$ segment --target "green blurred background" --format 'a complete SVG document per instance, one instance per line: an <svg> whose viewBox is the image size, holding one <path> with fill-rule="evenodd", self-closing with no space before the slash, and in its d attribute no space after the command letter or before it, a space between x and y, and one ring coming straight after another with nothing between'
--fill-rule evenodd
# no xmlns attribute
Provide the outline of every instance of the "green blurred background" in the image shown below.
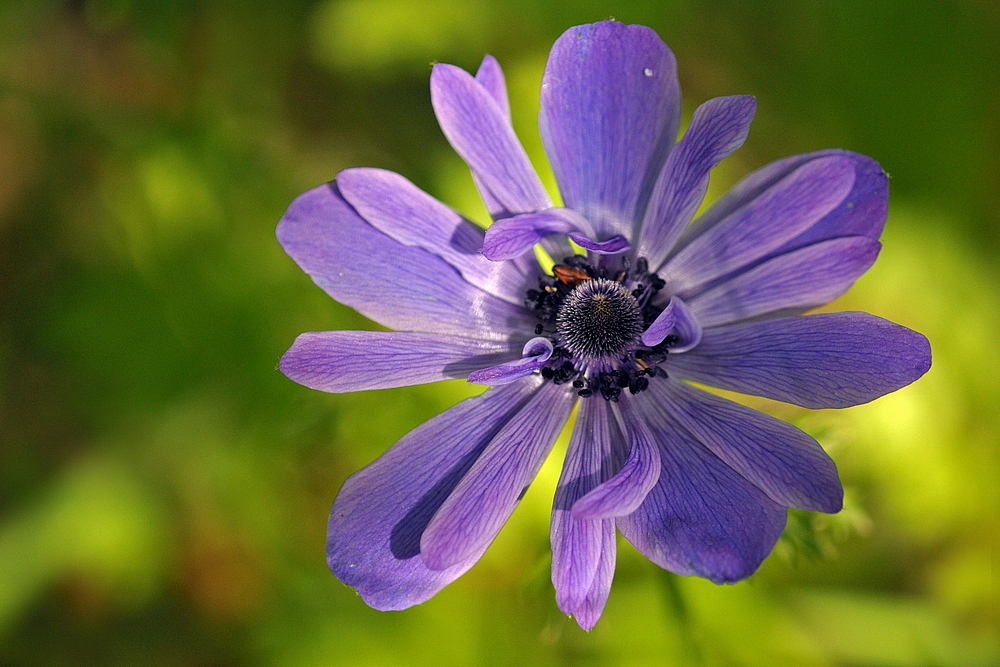
<svg viewBox="0 0 1000 667"><path fill-rule="evenodd" d="M0 1L0 665L780 665L967 666L1000 664L1000 613L995 581L1000 541L1000 289L1000 11L993 0L796 3L675 0L625 3L584 1L328 0L320 2L201 2L197 0ZM864 407L812 413L764 401L749 401L814 433L835 457L848 490L848 508L835 517L793 513L780 546L750 581L725 587L663 573L622 541L616 580L603 620L588 634L556 610L549 578L548 514L563 441L501 536L475 568L428 603L404 612L376 613L329 573L324 562L325 517L342 481L419 423L475 391L463 382L333 397L295 385L276 371L276 361L300 331L374 326L320 292L280 249L272 231L291 198L351 165L392 168L477 220L486 218L467 171L437 128L428 97L430 62L443 60L474 69L485 52L496 54L508 76L516 129L551 187L536 127L539 81L550 44L568 26L611 17L655 27L677 54L687 117L706 98L737 93L756 94L760 108L749 141L713 175L711 199L756 166L785 155L827 147L850 148L874 156L892 176L890 216L880 260L835 309L862 308L915 328L932 339L935 366L916 384Z"/></svg>

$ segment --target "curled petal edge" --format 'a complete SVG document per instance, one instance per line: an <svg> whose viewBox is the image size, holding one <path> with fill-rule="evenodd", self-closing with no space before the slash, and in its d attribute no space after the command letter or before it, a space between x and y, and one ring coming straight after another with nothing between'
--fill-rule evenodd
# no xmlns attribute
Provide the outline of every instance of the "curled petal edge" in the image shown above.
<svg viewBox="0 0 1000 667"><path fill-rule="evenodd" d="M476 384L493 385L499 385L508 384L527 376L543 367L547 363L553 352L553 344L549 339L542 337L537 337L529 340L524 346L521 359L501 364L475 371L469 375L468 382Z"/></svg>
<svg viewBox="0 0 1000 667"><path fill-rule="evenodd" d="M594 240L595 235L591 225L584 217L569 209L561 208L553 208L543 211L517 215L497 221L487 229L483 244L483 255L493 261L503 261L518 258L548 235L558 234L567 236L580 246L596 254L611 254L624 252L632 248L630 244L622 235L616 235L602 241Z"/></svg>
<svg viewBox="0 0 1000 667"><path fill-rule="evenodd" d="M585 494L574 503L571 510L575 519L606 519L626 516L638 509L651 489L655 486L660 476L661 462L654 436L646 425L637 418L629 404L623 402L621 406L612 404L629 446L629 453L621 469L612 477Z"/></svg>
<svg viewBox="0 0 1000 667"><path fill-rule="evenodd" d="M667 306L641 336L641 340L644 345L651 347L658 345L672 335L676 336L678 340L677 344L668 346L671 353L679 353L687 351L698 345L703 335L703 329L698 319L684 301L675 295L671 299Z"/></svg>

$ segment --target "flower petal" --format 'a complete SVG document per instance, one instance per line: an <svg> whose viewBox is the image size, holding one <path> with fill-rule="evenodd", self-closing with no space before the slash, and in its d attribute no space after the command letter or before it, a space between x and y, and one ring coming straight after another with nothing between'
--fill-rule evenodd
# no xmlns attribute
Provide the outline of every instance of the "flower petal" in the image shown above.
<svg viewBox="0 0 1000 667"><path fill-rule="evenodd" d="M552 582L556 592L556 603L564 613L573 614L585 601L592 588L602 555L605 521L576 518L570 511L577 500L614 474L625 455L625 442L605 400L584 400L581 404L554 498L550 532L552 548ZM613 522L607 521L611 526L613 536Z"/></svg>
<svg viewBox="0 0 1000 667"><path fill-rule="evenodd" d="M756 100L749 96L731 96L709 100L696 109L689 127L668 158L658 177L644 218L641 241L637 255L648 259L650 266L660 267L703 200L708 187L710 171L723 159L743 145L756 110Z"/></svg>
<svg viewBox="0 0 1000 667"><path fill-rule="evenodd" d="M493 55L485 55L475 76L476 81L483 87L499 107L505 120L510 122L511 115L504 74L500 65Z"/></svg>
<svg viewBox="0 0 1000 667"><path fill-rule="evenodd" d="M886 222L888 206L888 189L887 176L878 163L865 155L837 149L828 149L811 153L786 157L756 170L744 178L714 204L687 229L673 251L675 253L740 208L746 205L799 167L811 161L827 157L840 156L853 161L856 179L851 191L838 206L808 229L776 251L777 254L820 241L843 236L862 235L878 240Z"/></svg>
<svg viewBox="0 0 1000 667"><path fill-rule="evenodd" d="M882 245L868 236L850 236L820 242L776 257L688 299L689 305L703 326L711 327L774 312L792 309L807 309L823 305L842 295L874 262Z"/></svg>
<svg viewBox="0 0 1000 667"><path fill-rule="evenodd" d="M367 317L389 328L440 333L491 340L504 340L514 331L531 331L535 321L526 310L488 294L465 281L453 267L425 250L400 244L366 223L342 197L334 182L313 189L299 196L290 206L277 228L277 236L284 249L315 282L336 300L355 309Z"/></svg>
<svg viewBox="0 0 1000 667"><path fill-rule="evenodd" d="M361 391L413 385L466 377L474 371L509 360L517 351L509 344L436 334L374 331L330 331L302 333L280 360L280 371L294 381L313 389L335 393Z"/></svg>
<svg viewBox="0 0 1000 667"><path fill-rule="evenodd" d="M483 60L476 74L476 79L499 106L507 123L511 122L510 110L504 74L497 60L492 55L486 55ZM474 170L472 176L475 184L491 217L495 221L514 215L492 194ZM536 277L540 269L533 252L514 259L510 262L527 276ZM555 251L558 255L561 247L551 239L544 239L541 244L551 253Z"/></svg>
<svg viewBox="0 0 1000 667"><path fill-rule="evenodd" d="M486 230L482 253L490 260L496 262L521 256L548 235L555 234L567 235L572 232L580 231L579 223L587 224L579 215L567 209L554 208L543 211L516 215L497 221Z"/></svg>
<svg viewBox="0 0 1000 667"><path fill-rule="evenodd" d="M798 168L776 184L694 240L666 263L659 273L673 293L689 294L696 287L744 266L769 254L810 227L841 203L850 191L854 181L854 163L845 157L833 156L811 161Z"/></svg>
<svg viewBox="0 0 1000 667"><path fill-rule="evenodd" d="M426 600L463 573L480 557L486 546L446 570L429 570L420 558L420 538L431 518L497 433L524 405L541 384L541 380L529 379L518 383L488 390L481 396L468 399L413 430L375 461L347 479L334 502L328 526L327 557L329 568L344 583L355 588L368 605L380 610L403 609Z"/></svg>
<svg viewBox="0 0 1000 667"><path fill-rule="evenodd" d="M601 238L620 234L633 241L646 197L676 137L680 116L680 95L674 56L655 31L647 27L608 21L568 29L555 43L550 53L543 79L539 122L542 139L566 206L586 215Z"/></svg>
<svg viewBox="0 0 1000 667"><path fill-rule="evenodd" d="M612 477L587 493L572 505L573 518L586 519L604 519L625 516L636 510L659 478L660 461L654 436L635 412L629 397L623 394L618 404L611 407L618 414L628 447L628 455L620 470Z"/></svg>
<svg viewBox="0 0 1000 667"><path fill-rule="evenodd" d="M600 522L602 538L602 542L598 564L591 587L583 601L572 613L581 629L586 630L592 629L600 618L609 596L616 565L616 533L614 520L606 519Z"/></svg>
<svg viewBox="0 0 1000 667"><path fill-rule="evenodd" d="M516 215L497 221L486 230L483 246L483 255L493 261L502 261L519 257L550 235L567 236L583 248L598 254L614 254L626 251L631 247L627 240L618 234L603 241L591 240L595 235L588 221L577 213L567 208L552 208L544 211ZM573 254L567 243L562 255L557 260L568 253Z"/></svg>
<svg viewBox="0 0 1000 667"><path fill-rule="evenodd" d="M482 552L491 543L510 515L540 467L569 415L576 397L564 387L550 382L543 385L524 408L504 426L436 513L421 538L421 556L426 566L435 570L446 570Z"/></svg>
<svg viewBox="0 0 1000 667"><path fill-rule="evenodd" d="M595 241L579 233L573 232L568 235L571 240L581 247L595 254L617 254L631 250L631 245L625 237L620 235L615 235L603 241Z"/></svg>
<svg viewBox="0 0 1000 667"><path fill-rule="evenodd" d="M706 449L669 416L664 407L648 391L636 396L638 407L657 439L661 458L660 478L637 511L616 521L623 535L642 553L655 563L678 574L703 576L717 583L732 583L751 575L772 550L784 527L787 511Z"/></svg>
<svg viewBox="0 0 1000 667"><path fill-rule="evenodd" d="M843 501L843 491L834 462L816 440L796 427L759 412L669 378L651 384L649 390L681 425L710 451L779 504L808 510L833 513L840 511Z"/></svg>
<svg viewBox="0 0 1000 667"><path fill-rule="evenodd" d="M551 356L554 348L552 343L549 339L542 337L537 337L528 341L524 346L522 353L522 358L478 370L469 374L468 381L472 383L492 385L508 384L526 376L542 368L547 362Z"/></svg>
<svg viewBox="0 0 1000 667"><path fill-rule="evenodd" d="M452 65L440 64L434 66L431 77L431 91L432 103L442 130L455 150L465 159L482 184L503 208L513 213L530 212L550 208L552 204L526 154L501 108L480 83L465 71Z"/></svg>
<svg viewBox="0 0 1000 667"><path fill-rule="evenodd" d="M924 374L931 366L931 351L927 339L919 333L867 313L844 312L784 318L706 329L700 345L686 354L669 356L666 363L669 371L680 377L729 390L762 396L811 408L841 408L868 402L909 384Z"/></svg>
<svg viewBox="0 0 1000 667"><path fill-rule="evenodd" d="M537 279L537 274L528 278L511 264L492 262L482 255L484 231L400 175L386 170L367 168L341 170L336 181L342 195L369 224L403 245L422 248L441 258L460 272L469 283L514 304L522 305L527 285Z"/></svg>
<svg viewBox="0 0 1000 667"><path fill-rule="evenodd" d="M855 182L851 191L841 204L814 225L777 251L783 252L824 240L849 235L863 235L877 240L883 231L888 211L888 177L878 162L864 155L846 151L830 150L820 152L818 156L831 155L841 155L852 160L855 167Z"/></svg>
<svg viewBox="0 0 1000 667"><path fill-rule="evenodd" d="M673 295L665 308L641 336L641 342L646 346L655 347L672 335L676 338L676 342L668 345L671 353L680 353L691 349L698 345L702 337L703 327L698 318L681 298Z"/></svg>
<svg viewBox="0 0 1000 667"><path fill-rule="evenodd" d="M492 55L486 55L481 63L475 77L499 107L505 120L510 124L510 111L504 74L497 60ZM476 186L492 219L496 220L512 215L492 194L473 170L472 176Z"/></svg>

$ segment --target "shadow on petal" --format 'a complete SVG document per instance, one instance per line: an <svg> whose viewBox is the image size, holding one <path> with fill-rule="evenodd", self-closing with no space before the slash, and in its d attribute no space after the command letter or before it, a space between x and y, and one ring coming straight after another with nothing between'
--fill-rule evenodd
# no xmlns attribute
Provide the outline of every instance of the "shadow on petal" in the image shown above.
<svg viewBox="0 0 1000 667"><path fill-rule="evenodd" d="M490 440L485 440L480 446L469 452L436 484L424 495L402 519L393 526L390 536L390 550L394 557L400 560L406 560L419 555L421 538L427 526L437 511L485 450Z"/></svg>

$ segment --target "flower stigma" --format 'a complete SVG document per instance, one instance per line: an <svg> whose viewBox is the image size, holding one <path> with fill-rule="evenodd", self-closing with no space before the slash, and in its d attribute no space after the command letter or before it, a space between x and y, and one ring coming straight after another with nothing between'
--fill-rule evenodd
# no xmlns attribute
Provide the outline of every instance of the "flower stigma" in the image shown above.
<svg viewBox="0 0 1000 667"><path fill-rule="evenodd" d="M618 282L604 278L597 278L581 282L564 300L556 316L557 330L566 349L576 358L598 358L608 355L619 357L628 350L642 332L642 312L637 300L625 286Z"/></svg>

